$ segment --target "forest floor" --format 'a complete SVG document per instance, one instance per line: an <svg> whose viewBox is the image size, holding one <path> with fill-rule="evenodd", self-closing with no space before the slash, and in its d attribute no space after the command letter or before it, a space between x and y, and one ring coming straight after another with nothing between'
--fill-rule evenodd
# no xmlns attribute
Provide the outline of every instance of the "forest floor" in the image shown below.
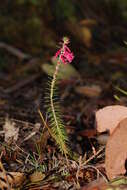
<svg viewBox="0 0 127 190"><path fill-rule="evenodd" d="M96 129L96 125L95 112L99 109L109 105L122 105L127 106L127 97L117 89L118 87L126 91L127 89L127 51L126 38L127 40L126 24L120 23L121 20L112 15L112 10L109 10L109 14L106 21L106 12L100 11L100 16L96 16L96 11L98 14L98 7L95 2L95 15L90 11L93 10L86 7L85 1L82 1L86 9L86 14L92 14L95 19L83 19L76 23L65 20L58 28L50 9L43 15L41 15L41 9L33 5L24 7L18 5L18 9L9 4L9 10L12 10L12 20L9 20L8 13L5 17L5 11L1 16L0 25L2 22L2 29L0 45L0 156L4 169L8 172L18 172L24 175L15 183L17 189L26 190L37 190L41 189L46 190L53 190L57 189L62 190L74 190L84 188L84 190L106 190L106 188L100 189L96 187L96 189L85 189L86 185L91 183L100 177L104 181L108 181L105 169L105 145L100 143ZM75 57L70 66L66 65L58 87L59 91L59 97L61 108L61 113L69 139L69 147L75 155L75 159L69 157L67 161L65 156L61 154L55 142L50 135L41 118L39 112L40 110L48 125L47 113L45 107L45 97L48 80L48 75L53 64L52 58L55 54L56 48L62 35L69 34L70 40L70 48L74 53ZM35 10L39 14L32 15ZM26 15L22 17L23 10ZM89 18L89 16L85 15L84 18ZM52 8L51 4L48 8ZM113 17L112 22L109 21ZM57 21L59 24L59 17Z"/></svg>
<svg viewBox="0 0 127 190"><path fill-rule="evenodd" d="M127 103L127 98L116 89L117 86L127 90L126 79L127 81L126 73L127 71L126 62L120 62L119 58L127 61L125 52L119 52L119 57L116 52L111 56L106 55L101 61L101 54L99 63L90 63L84 58L80 62L75 64L80 78L75 78L63 79L60 81L59 88L61 104L61 112L70 141L71 150L78 155L77 160L69 159L69 166L67 163L65 157L61 155L54 141L44 127L37 109L40 109L45 119L46 117L44 97L46 89L46 85L48 80L47 74L43 71L42 67L43 63L47 62L51 63L50 57L45 60L38 58L32 58L22 61L10 53L2 50L3 57L6 58L6 64L0 69L0 124L1 128L0 137L0 147L2 163L7 171L23 172L28 177L22 185L22 189L75 189L83 186L91 182L97 178L98 174L106 178L104 163L104 145L100 145L97 138L95 119L95 113L98 109L108 105L120 104L125 106ZM115 95L120 96L119 100L114 97ZM34 173L34 176L32 180L30 176ZM39 172L35 174L36 170ZM38 182L36 178L40 179Z"/></svg>

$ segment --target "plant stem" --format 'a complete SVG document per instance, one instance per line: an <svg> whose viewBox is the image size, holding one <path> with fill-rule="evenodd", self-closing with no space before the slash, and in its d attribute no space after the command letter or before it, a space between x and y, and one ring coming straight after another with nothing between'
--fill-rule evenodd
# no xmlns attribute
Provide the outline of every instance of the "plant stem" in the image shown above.
<svg viewBox="0 0 127 190"><path fill-rule="evenodd" d="M62 136L59 134L61 134L61 130L59 126L59 123L58 123L55 109L53 99L54 94L54 90L56 79L60 65L60 63L58 59L55 71L53 77L51 84L50 93L50 102L53 116L57 129L58 133L58 137ZM61 138L59 139L61 146L61 147L65 155L65 156L67 160L67 151L68 153L67 148L65 144L64 145L62 139Z"/></svg>
<svg viewBox="0 0 127 190"><path fill-rule="evenodd" d="M59 68L60 64L58 60L56 67L53 77L51 84L50 95L50 102L51 106L54 119L58 130L59 130L59 125L58 124L56 115L53 101L54 89L55 84L56 80L56 78Z"/></svg>

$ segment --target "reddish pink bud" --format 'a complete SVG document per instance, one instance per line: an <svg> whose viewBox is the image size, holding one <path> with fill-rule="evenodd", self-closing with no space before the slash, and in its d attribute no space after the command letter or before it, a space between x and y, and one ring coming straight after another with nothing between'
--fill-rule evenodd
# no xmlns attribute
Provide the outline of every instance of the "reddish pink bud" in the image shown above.
<svg viewBox="0 0 127 190"><path fill-rule="evenodd" d="M59 50L56 52L55 57L55 58L59 58L60 61L65 64L70 63L71 63L74 58L74 55L72 51L71 53L71 51L67 45L67 43L63 43L63 47Z"/></svg>

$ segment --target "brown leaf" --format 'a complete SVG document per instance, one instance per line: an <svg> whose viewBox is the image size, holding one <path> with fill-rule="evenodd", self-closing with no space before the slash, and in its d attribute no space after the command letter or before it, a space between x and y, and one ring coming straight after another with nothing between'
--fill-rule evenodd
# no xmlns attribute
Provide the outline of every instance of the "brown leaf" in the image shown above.
<svg viewBox="0 0 127 190"><path fill-rule="evenodd" d="M91 27L92 26L96 26L97 25L97 21L93 19L84 19L80 21L80 25L83 26Z"/></svg>
<svg viewBox="0 0 127 190"><path fill-rule="evenodd" d="M85 137L83 136L90 138L94 137L96 134L97 133L95 129L86 129L81 131L80 132L79 130L78 135Z"/></svg>
<svg viewBox="0 0 127 190"><path fill-rule="evenodd" d="M17 141L18 138L19 128L17 128L15 127L15 123L10 120L7 118L6 118L4 126L3 124L3 128L5 135L5 140L4 138L5 142L9 143L7 142L11 141Z"/></svg>
<svg viewBox="0 0 127 190"><path fill-rule="evenodd" d="M66 27L68 31L76 37L76 39L77 39L87 47L89 47L87 48L91 47L92 37L92 31L90 27L80 24L72 22L66 22L65 25L66 23Z"/></svg>
<svg viewBox="0 0 127 190"><path fill-rule="evenodd" d="M22 184L25 180L26 179L24 173L16 172L9 172L8 174L7 172L7 177L10 184L12 184L13 187L19 187L21 184L22 186Z"/></svg>
<svg viewBox="0 0 127 190"><path fill-rule="evenodd" d="M6 173L6 171L4 169L3 165L2 164L0 160L0 189L2 190L3 189L7 189L7 190L11 189L12 190L11 188L11 184L10 186Z"/></svg>
<svg viewBox="0 0 127 190"><path fill-rule="evenodd" d="M31 175L30 176L30 181L33 183L43 180L45 178L45 174L41 173L43 172L36 171Z"/></svg>
<svg viewBox="0 0 127 190"><path fill-rule="evenodd" d="M22 186L22 184L25 179L25 175L23 173L17 172L6 172L0 160L0 189L3 190L1 189L13 190L12 187L19 187L21 184Z"/></svg>
<svg viewBox="0 0 127 190"><path fill-rule="evenodd" d="M88 97L98 97L100 94L102 90L100 87L101 86L95 85L91 85L93 86L80 86L76 87L76 92L77 92L82 95L84 95Z"/></svg>
<svg viewBox="0 0 127 190"><path fill-rule="evenodd" d="M97 131L101 133L107 131L111 134L121 120L127 117L127 107L118 105L114 105L110 106L107 106L103 108L98 110L96 113L96 123Z"/></svg>
<svg viewBox="0 0 127 190"><path fill-rule="evenodd" d="M113 179L113 178L117 177L122 174L122 175L126 173L125 164L127 157L127 118L126 118L121 121L113 132L111 136L109 138L106 147L106 157L105 162L107 175L109 179Z"/></svg>
<svg viewBox="0 0 127 190"><path fill-rule="evenodd" d="M91 30L87 27L83 27L82 25L81 29L82 35L82 40L87 47L91 47L92 35Z"/></svg>

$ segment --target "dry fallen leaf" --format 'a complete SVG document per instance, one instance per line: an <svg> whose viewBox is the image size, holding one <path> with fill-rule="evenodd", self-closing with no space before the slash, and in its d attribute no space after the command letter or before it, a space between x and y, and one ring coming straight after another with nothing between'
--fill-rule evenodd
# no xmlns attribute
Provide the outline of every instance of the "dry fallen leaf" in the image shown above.
<svg viewBox="0 0 127 190"><path fill-rule="evenodd" d="M10 185L7 177L6 172L7 171L5 171L3 166L0 160L0 188L1 190L5 189L8 190L12 190L11 185L11 183Z"/></svg>
<svg viewBox="0 0 127 190"><path fill-rule="evenodd" d="M19 172L6 172L1 161L0 162L0 190L5 190L3 189L9 190L13 190L12 187L19 187L24 181L26 179L24 174Z"/></svg>
<svg viewBox="0 0 127 190"><path fill-rule="evenodd" d="M124 175L126 172L125 164L127 159L127 118L126 118L121 121L120 122L111 135L108 140L106 147L106 152L105 165L108 178L111 179L115 178L121 175Z"/></svg>
<svg viewBox="0 0 127 190"><path fill-rule="evenodd" d="M87 27L96 26L97 24L97 20L91 19L84 19L80 21L80 25L87 26Z"/></svg>
<svg viewBox="0 0 127 190"><path fill-rule="evenodd" d="M12 141L17 141L18 137L19 128L15 127L15 123L10 120L7 118L6 117L5 124L3 126L3 130L5 134L5 139L4 137L5 142L8 142L14 140Z"/></svg>
<svg viewBox="0 0 127 190"><path fill-rule="evenodd" d="M103 108L98 110L96 113L96 123L97 131L100 133L107 131L109 131L110 134L112 134L113 130L117 127L118 123L123 119L127 117L127 107L118 105L113 105L111 106L107 106Z"/></svg>
<svg viewBox="0 0 127 190"><path fill-rule="evenodd" d="M22 185L26 178L24 173L16 172L8 172L7 175L8 180L11 185L12 183L12 187L18 187Z"/></svg>
<svg viewBox="0 0 127 190"><path fill-rule="evenodd" d="M30 180L32 183L40 181L44 179L45 178L45 174L41 172L37 171L34 172L34 173L30 175Z"/></svg>
<svg viewBox="0 0 127 190"><path fill-rule="evenodd" d="M84 95L88 97L97 97L101 94L102 90L100 87L101 86L95 85L91 85L93 86L77 86L76 88L76 92L82 95Z"/></svg>
<svg viewBox="0 0 127 190"><path fill-rule="evenodd" d="M81 28L82 36L82 40L87 47L91 47L92 35L91 29L88 27L82 26Z"/></svg>

